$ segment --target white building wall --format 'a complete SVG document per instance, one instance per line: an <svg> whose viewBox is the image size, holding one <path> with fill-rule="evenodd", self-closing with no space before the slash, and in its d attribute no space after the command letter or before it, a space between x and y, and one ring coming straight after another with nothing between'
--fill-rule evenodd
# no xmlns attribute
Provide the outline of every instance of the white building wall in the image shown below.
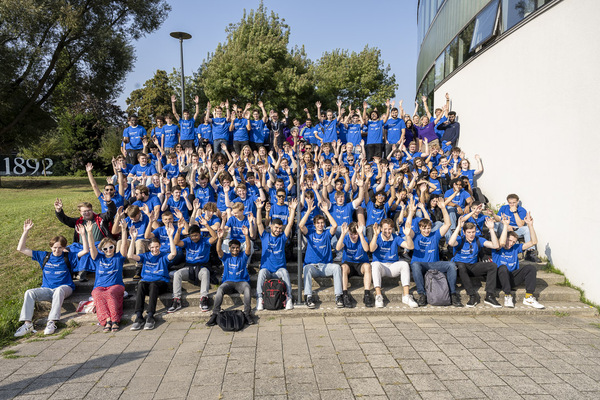
<svg viewBox="0 0 600 400"><path fill-rule="evenodd" d="M600 305L600 137L597 133L600 128L600 48L600 25L597 20L600 10L600 0L564 0L524 25L489 49L459 71L435 92L436 106L442 106L445 92L451 93L452 109L457 112L461 127L460 146L471 160L476 153L481 155L486 170L477 183L493 204L504 204L508 193L517 193L526 209L530 211L535 221L540 256L547 256L555 266L563 271L571 282L585 290L586 297Z"/></svg>

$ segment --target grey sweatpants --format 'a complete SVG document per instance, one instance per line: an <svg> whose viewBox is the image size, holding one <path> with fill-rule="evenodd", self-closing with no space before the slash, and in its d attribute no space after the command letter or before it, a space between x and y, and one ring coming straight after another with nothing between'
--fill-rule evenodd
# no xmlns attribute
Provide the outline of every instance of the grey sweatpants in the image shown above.
<svg viewBox="0 0 600 400"><path fill-rule="evenodd" d="M243 294L244 312L246 315L250 315L251 309L251 297L250 290L251 292L250 284L245 281L238 282L226 281L221 284L218 289L214 299L213 314L218 314L220 311L223 298L223 295L227 294L238 293Z"/></svg>
<svg viewBox="0 0 600 400"><path fill-rule="evenodd" d="M33 317L35 302L38 301L51 301L51 309L48 316L48 320L56 321L60 319L63 300L72 294L74 290L69 286L63 285L54 289L40 287L27 290L24 295L24 300L19 321L31 321Z"/></svg>
<svg viewBox="0 0 600 400"><path fill-rule="evenodd" d="M189 281L190 279L189 268L186 266L176 271L173 278L173 298L181 298L182 294L182 281L185 280ZM198 274L198 279L200 282L200 294L202 298L208 296L210 285L210 274L208 268L202 267Z"/></svg>

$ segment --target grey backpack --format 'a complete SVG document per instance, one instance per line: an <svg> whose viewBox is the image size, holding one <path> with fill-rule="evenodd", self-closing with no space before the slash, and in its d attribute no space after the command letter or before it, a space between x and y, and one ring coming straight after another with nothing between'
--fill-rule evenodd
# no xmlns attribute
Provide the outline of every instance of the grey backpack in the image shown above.
<svg viewBox="0 0 600 400"><path fill-rule="evenodd" d="M445 274L437 270L428 270L425 275L425 288L428 304L436 306L446 306L451 304L450 297L449 288Z"/></svg>

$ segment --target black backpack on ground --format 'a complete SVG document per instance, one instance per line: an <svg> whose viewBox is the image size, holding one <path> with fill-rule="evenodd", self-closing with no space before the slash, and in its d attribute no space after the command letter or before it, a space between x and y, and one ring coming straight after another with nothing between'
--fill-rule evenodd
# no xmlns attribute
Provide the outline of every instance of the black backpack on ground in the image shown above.
<svg viewBox="0 0 600 400"><path fill-rule="evenodd" d="M245 316L241 310L227 310L219 312L217 319L217 322L220 328L224 331L238 331L242 330L245 326Z"/></svg>
<svg viewBox="0 0 600 400"><path fill-rule="evenodd" d="M278 279L269 279L264 282L263 287L263 296L264 308L268 310L276 310L283 309L286 297L286 284L282 281Z"/></svg>
<svg viewBox="0 0 600 400"><path fill-rule="evenodd" d="M437 270L428 270L425 275L425 288L428 304L436 306L446 306L451 304L448 283L445 274Z"/></svg>

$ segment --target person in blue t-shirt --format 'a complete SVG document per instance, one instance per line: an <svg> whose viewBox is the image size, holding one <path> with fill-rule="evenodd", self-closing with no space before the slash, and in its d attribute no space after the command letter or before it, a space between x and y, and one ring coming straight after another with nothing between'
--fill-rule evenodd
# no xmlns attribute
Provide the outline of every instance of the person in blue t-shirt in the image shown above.
<svg viewBox="0 0 600 400"><path fill-rule="evenodd" d="M371 274L371 266L368 255L369 249L369 245L364 235L364 227L360 226L355 222L351 222L350 224L344 223L342 227L341 235L336 245L336 251L343 251L342 263L341 267L343 276L343 299L345 308L352 308L353 304L348 293L348 281L350 276L363 276L364 293L363 300L366 307L373 307L373 297L370 291L372 275Z"/></svg>
<svg viewBox="0 0 600 400"><path fill-rule="evenodd" d="M255 219L252 213L247 216L244 213L244 205L241 203L234 203L231 209L227 209L226 217L223 220L222 227L227 234L226 238L224 241L225 250L227 253L229 241L235 239L241 242L244 238L242 229L245 225L250 231L251 237L256 237L256 226L254 225ZM246 252L245 241L242 245L242 251ZM250 252L252 256L254 252L254 246L251 246Z"/></svg>
<svg viewBox="0 0 600 400"><path fill-rule="evenodd" d="M164 138L164 143L163 148L166 154L168 154L174 150L176 146L179 142L179 127L172 123L174 118L170 115L166 115L165 120L166 124L163 126Z"/></svg>
<svg viewBox="0 0 600 400"><path fill-rule="evenodd" d="M403 119L399 117L399 112L398 108L394 107L395 103L396 102L392 102L391 116L384 125L384 127L387 131L385 141L385 152L386 158L392 151L393 145L396 144L399 148L404 141L406 125ZM399 106L401 107L402 101L401 101Z"/></svg>
<svg viewBox="0 0 600 400"><path fill-rule="evenodd" d="M126 257L130 260L142 263L141 279L138 283L136 290L136 295L135 310L136 318L130 329L135 331L140 329L149 330L154 329L155 325L154 315L156 311L157 300L159 295L168 289L169 277L168 264L174 259L177 254L174 238L175 229L173 225L166 227L169 240L170 253L162 253L160 250L160 240L156 237L150 240L149 248L149 252L141 254L134 254L135 248L131 243ZM138 230L134 227L130 229L130 234L133 242L137 240ZM147 316L144 322L143 314L145 299L148 295L148 307Z"/></svg>
<svg viewBox="0 0 600 400"><path fill-rule="evenodd" d="M164 125L165 121L164 117L160 115L156 117L155 122L156 120L156 125L151 131L150 136L151 140L152 140L156 139L160 147L164 149L165 138Z"/></svg>
<svg viewBox="0 0 600 400"><path fill-rule="evenodd" d="M451 259L456 263L463 287L469 296L467 307L475 307L480 301L477 291L472 282L470 277L475 277L486 276L486 296L484 300L485 303L495 308L501 307L495 297L496 284L497 280L497 266L494 262L478 261L478 257L479 253L483 247L491 249L499 249L499 244L498 239L494 230L494 222L492 218L487 218L485 223L490 231L491 241L476 235L476 227L473 223L465 222L466 218L464 216L459 219L459 225L450 238L447 245L453 247L454 257ZM463 235L459 235L462 231Z"/></svg>
<svg viewBox="0 0 600 400"><path fill-rule="evenodd" d="M93 175L93 163L87 163L86 168L87 175L95 195L98 199L100 203L101 207L101 213L105 213L109 210L104 199L104 195L107 195L113 202L117 208L122 207L125 200L123 196L124 189L124 185L119 185L119 192L116 192L116 188L114 184L108 182L104 187L104 193L101 192ZM123 174L119 172L118 175L122 182L123 179Z"/></svg>
<svg viewBox="0 0 600 400"><path fill-rule="evenodd" d="M82 224L77 225L75 229L81 238L83 247L79 253L64 252L68 244L66 238L62 236L55 236L50 241L51 252L41 251L34 251L28 248L26 243L28 234L34 225L31 219L27 219L23 226L23 233L18 243L17 250L37 262L41 266L43 277L41 287L27 290L24 295L24 299L19 320L25 323L14 334L15 338L31 333L35 333L32 321L36 301L51 301L52 304L44 334L49 335L54 333L56 329L56 322L60 319L62 304L65 298L71 295L75 289L71 274L73 270L77 268L78 259L89 252L89 247L86 233Z"/></svg>
<svg viewBox="0 0 600 400"><path fill-rule="evenodd" d="M251 298L250 277L247 268L250 251L252 244L249 234L248 228L244 226L243 231L246 251L242 254L240 241L236 240L231 240L229 244L229 253L224 253L222 249L223 238L224 234L222 230L218 231L217 252L219 257L222 261L224 269L222 278L222 282L219 286L215 295L212 315L205 326L213 326L217 324L217 318L221 309L223 297L226 294L238 293L243 295L244 315L246 324L251 325L255 324L251 311Z"/></svg>
<svg viewBox="0 0 600 400"><path fill-rule="evenodd" d="M229 127L228 126L229 132L233 134L233 149L237 155L241 157L241 152L243 147L249 144L249 133L252 129L252 125L249 119L249 110L252 104L247 103L244 109L239 108L234 103L233 108L233 112Z"/></svg>
<svg viewBox="0 0 600 400"><path fill-rule="evenodd" d="M171 98L172 112L175 118L180 125L180 140L179 142L184 150L188 148L195 149L195 140L196 136L195 131L195 121L198 117L199 113L199 97L195 96L194 100L195 106L195 112L194 116L190 119L190 114L188 110L183 110L181 119L177 112L175 106L176 100L176 96L172 94Z"/></svg>
<svg viewBox="0 0 600 400"><path fill-rule="evenodd" d="M461 178L456 178L451 181L452 189L447 190L444 194L444 196L451 222L451 229L452 233L456 229L457 219L461 216L470 212L470 206L473 201L473 199L469 193L463 188L463 184Z"/></svg>
<svg viewBox="0 0 600 400"><path fill-rule="evenodd" d="M286 310L293 310L293 305L292 290L290 277L286 265L287 263L285 251L286 244L292 233L292 227L294 223L294 219L298 204L297 199L293 199L288 206L288 216L284 231L284 225L281 219L277 218L273 218L270 222L270 232L264 228L262 218L257 218L257 227L262 246L261 263L257 279L257 311L264 310L263 301L263 284L268 279L281 279L286 285L287 297L285 303ZM262 215L263 201L259 199L256 202L258 216Z"/></svg>
<svg viewBox="0 0 600 400"><path fill-rule="evenodd" d="M161 208L162 212L169 210L175 215L174 221L178 222L179 218L175 211L175 210L179 210L181 214L185 221L189 222L190 211L194 209L189 199L187 192L183 192L179 186L174 186L171 191L171 193L167 192Z"/></svg>
<svg viewBox="0 0 600 400"><path fill-rule="evenodd" d="M322 214L317 215L313 220L314 228L309 231L306 225L308 219L315 207L313 201L307 200L307 205L308 209L304 216L300 222L299 227L302 233L306 237L307 243L303 272L304 274L304 290L306 297L306 303L308 307L312 309L316 307L312 294L312 277L333 276L334 286L334 293L336 297L336 305L339 309L344 307L343 297L341 265L332 263L332 253L331 240L337 229L337 223L333 217L329 212L328 206L325 202L321 202L320 207ZM325 229L326 216L330 224L329 229Z"/></svg>
<svg viewBox="0 0 600 400"><path fill-rule="evenodd" d="M514 288L524 282L526 290L525 298L523 300L523 304L527 306L540 309L545 307L536 300L533 295L536 287L537 269L535 265L529 264L520 266L518 256L523 251L525 251L537 244L537 238L533 224L533 219L530 214L527 214L524 220L528 227L531 235L531 240L523 244L518 243L518 234L514 231L509 231L511 221L509 217L505 215L502 216L502 221L503 229L499 241L499 249L492 250L492 258L498 267L498 279L505 295L504 304L505 307L514 307L514 302L512 292Z"/></svg>
<svg viewBox="0 0 600 400"><path fill-rule="evenodd" d="M207 104L207 109L205 122L211 124L212 128L214 154L221 153L225 155L230 136L229 129L230 116L229 103L227 99L226 102L215 108L213 117L210 117L211 105L209 101ZM223 107L226 107L226 116L223 118ZM223 144L225 145L225 149L223 148Z"/></svg>
<svg viewBox="0 0 600 400"><path fill-rule="evenodd" d="M143 146L142 139L146 137L147 133L144 127L138 125L138 119L136 115L131 115L128 120L129 126L123 130L123 143L125 146L126 155L127 159L127 163L134 164L137 160L137 155L143 150Z"/></svg>
<svg viewBox="0 0 600 400"><path fill-rule="evenodd" d="M127 250L127 241L121 241L121 245L118 249L115 239L105 238L98 243L98 248L93 243L90 247L90 258L94 261L91 263L92 270L95 274L94 286L92 291L92 295L98 321L103 328L103 332L117 332L123 313L123 299L125 288L123 280L123 267ZM89 244L94 242L92 222L89 221L85 226L87 233ZM121 220L122 228L123 232L127 229L125 220ZM103 253L97 252L99 248Z"/></svg>
<svg viewBox="0 0 600 400"><path fill-rule="evenodd" d="M383 146L383 127L390 115L390 99L387 99L386 104L386 113L380 118L379 113L374 110L369 114L369 118L367 118L367 110L368 106L367 101L363 102L363 120L366 121L367 132L366 151L366 161L368 162L372 160L375 155L381 157Z"/></svg>
<svg viewBox="0 0 600 400"><path fill-rule="evenodd" d="M504 214L510 219L509 232L514 231L518 236L523 238L526 243L531 241L531 236L529 228L524 220L527 214L527 210L520 205L520 200L518 195L513 193L507 196L507 200L508 204L501 206L498 212L494 217L496 223L495 227L497 234L500 232L500 226L501 218ZM529 248L525 254L525 259L537 263L541 262L537 255L536 245L534 245Z"/></svg>
<svg viewBox="0 0 600 400"><path fill-rule="evenodd" d="M443 225L437 230L432 232L432 222L428 219L421 219L418 224L418 233L411 229L410 234L413 238L414 249L411 261L411 270L418 294L417 303L420 307L427 305L427 300L424 282L424 274L429 270L437 270L445 274L447 279L451 300L451 304L456 307L463 307L460 297L456 290L456 280L457 276L456 265L453 261L440 261L439 256L439 243L442 237L444 237L450 229L451 223L444 201L440 198L435 204L441 211L443 215Z"/></svg>

